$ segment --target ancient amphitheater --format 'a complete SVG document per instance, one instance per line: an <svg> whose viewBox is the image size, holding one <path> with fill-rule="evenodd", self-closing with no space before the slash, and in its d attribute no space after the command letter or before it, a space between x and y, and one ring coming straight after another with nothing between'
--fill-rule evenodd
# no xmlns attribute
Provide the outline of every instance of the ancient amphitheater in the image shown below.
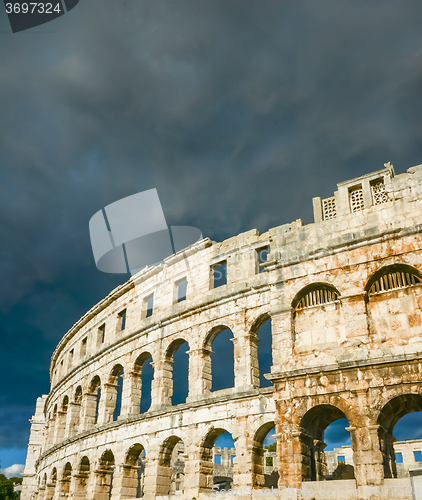
<svg viewBox="0 0 422 500"><path fill-rule="evenodd" d="M51 358L51 393L38 399L33 418L21 500L73 499L118 500L183 494L188 499L212 496L215 472L213 445L225 430L232 434L236 446L232 462L233 487L239 496L248 496L253 486L256 495L265 484L264 437L276 425L278 487L300 488L315 498L330 498L327 488L346 484L345 497L362 498L382 489L382 498L417 495L417 471L409 477L396 477L393 427L406 413L422 410L422 241L422 164L396 176L391 164L380 170L340 184L332 198L313 200L315 222L304 226L300 220L274 228L260 236L255 229L218 243L205 239L169 258L163 264L141 271L94 306L64 335ZM348 418L353 460L353 478L327 482L324 430L339 418ZM218 335L230 328L234 350L234 387L213 392L213 344ZM189 344L189 390L186 402L172 406L174 358L183 343ZM259 358L261 326L271 318L272 365L266 376L271 386L260 388ZM140 413L143 365L151 358L154 371L149 411ZM119 415L116 419L119 379L123 382ZM175 450L181 450L182 461L174 457Z"/></svg>

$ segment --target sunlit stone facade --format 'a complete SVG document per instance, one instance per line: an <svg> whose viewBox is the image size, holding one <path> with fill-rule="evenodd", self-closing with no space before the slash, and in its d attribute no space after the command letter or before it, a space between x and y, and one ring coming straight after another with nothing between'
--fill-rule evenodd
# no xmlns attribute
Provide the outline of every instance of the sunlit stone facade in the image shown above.
<svg viewBox="0 0 422 500"><path fill-rule="evenodd" d="M348 418L354 469L353 486L377 486L410 479L397 477L392 434L395 423L407 412L422 410L422 241L422 165L397 176L389 163L381 170L340 184L333 198L313 199L315 222L304 226L300 220L274 228L261 235L254 229L218 244L206 239L169 258L161 265L141 271L98 303L65 334L51 358L51 393L39 398L32 425L22 498L113 500L176 494L172 480L172 454L178 442L184 445L183 494L190 499L211 494L213 483L213 448L217 437L227 430L234 437L233 488L263 487L265 479L263 441L268 432L276 425L279 486L299 487L324 481L328 475L324 439L325 427L339 418ZM234 388L212 392L212 344L218 333L230 328L234 347ZM186 402L172 407L174 354L185 341L189 344L189 392ZM274 385L260 389L258 356L261 325L271 318L273 366L266 376ZM140 414L143 364L151 357L154 370L150 410ZM114 419L120 376L123 380L120 415ZM186 300L178 302L178 283L187 279ZM262 266L258 256L270 252ZM226 269L223 279L215 274Z"/></svg>

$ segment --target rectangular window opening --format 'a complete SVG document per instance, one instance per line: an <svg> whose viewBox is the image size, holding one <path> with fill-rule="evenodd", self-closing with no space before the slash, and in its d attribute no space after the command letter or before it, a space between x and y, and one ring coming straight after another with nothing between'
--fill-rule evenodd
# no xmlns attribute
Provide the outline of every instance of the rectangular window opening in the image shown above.
<svg viewBox="0 0 422 500"><path fill-rule="evenodd" d="M414 451L414 457L416 462L422 462L422 451Z"/></svg>
<svg viewBox="0 0 422 500"><path fill-rule="evenodd" d="M345 463L345 456L338 456L337 459L338 459L338 463L342 462Z"/></svg>
<svg viewBox="0 0 422 500"><path fill-rule="evenodd" d="M74 353L74 349L71 349L69 352L69 359L68 368L70 369L72 367L73 363Z"/></svg>
<svg viewBox="0 0 422 500"><path fill-rule="evenodd" d="M266 457L266 466L270 466L269 467L273 466L273 457Z"/></svg>
<svg viewBox="0 0 422 500"><path fill-rule="evenodd" d="M153 312L153 294L152 294L144 299L146 311L146 318L152 316Z"/></svg>
<svg viewBox="0 0 422 500"><path fill-rule="evenodd" d="M119 320L119 330L121 331L125 330L126 326L126 309L125 309L118 314Z"/></svg>
<svg viewBox="0 0 422 500"><path fill-rule="evenodd" d="M225 261L220 263L216 264L211 267L212 275L212 288L217 288L219 287L227 284L227 262Z"/></svg>
<svg viewBox="0 0 422 500"><path fill-rule="evenodd" d="M177 301L178 303L183 301L186 300L187 289L187 285L188 283L187 279L185 279L177 283Z"/></svg>
<svg viewBox="0 0 422 500"><path fill-rule="evenodd" d="M105 341L105 324L104 324L100 326L98 330L99 342L99 343L103 344Z"/></svg>
<svg viewBox="0 0 422 500"><path fill-rule="evenodd" d="M401 452L399 452L395 454L396 458L396 463L403 463L403 456Z"/></svg>
<svg viewBox="0 0 422 500"><path fill-rule="evenodd" d="M261 264L267 262L268 256L270 252L270 246L266 246L262 248L261 248L256 251L257 252L258 262L258 273L262 273L267 271L266 270Z"/></svg>
<svg viewBox="0 0 422 500"><path fill-rule="evenodd" d="M86 337L82 340L81 349L81 357L84 357L86 355L87 347L87 337Z"/></svg>
<svg viewBox="0 0 422 500"><path fill-rule="evenodd" d="M221 455L214 455L214 464L219 465L221 465Z"/></svg>

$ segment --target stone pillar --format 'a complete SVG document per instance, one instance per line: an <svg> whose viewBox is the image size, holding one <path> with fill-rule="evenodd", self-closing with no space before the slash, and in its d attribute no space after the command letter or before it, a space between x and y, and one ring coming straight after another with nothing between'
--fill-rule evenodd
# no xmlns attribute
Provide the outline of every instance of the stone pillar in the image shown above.
<svg viewBox="0 0 422 500"><path fill-rule="evenodd" d="M56 491L54 496L54 500L61 500L71 498L69 494L70 490L71 478L70 476L62 479L57 483Z"/></svg>
<svg viewBox="0 0 422 500"><path fill-rule="evenodd" d="M56 421L53 440L55 444L61 443L63 441L65 433L66 422L67 412L62 411L58 410L56 417Z"/></svg>
<svg viewBox="0 0 422 500"><path fill-rule="evenodd" d="M383 456L384 478L397 478L397 471L395 459L395 453L393 444L397 440L391 433L386 430L381 426L378 426L378 433L380 444L380 449Z"/></svg>
<svg viewBox="0 0 422 500"><path fill-rule="evenodd" d="M121 416L126 417L132 415L139 415L140 413L141 390L142 386L142 367L139 372L133 371L124 376L124 381L122 397L122 403Z"/></svg>
<svg viewBox="0 0 422 500"><path fill-rule="evenodd" d="M313 443L313 447L312 451L314 455L316 468L316 481L324 481L326 476L328 473L326 458L324 451L327 445L323 442L314 438Z"/></svg>
<svg viewBox="0 0 422 500"><path fill-rule="evenodd" d="M294 362L293 351L294 344L293 319L293 309L290 307L281 308L276 305L271 309L272 329L272 353L273 365L271 369L271 373L284 371L288 365L290 365Z"/></svg>
<svg viewBox="0 0 422 500"><path fill-rule="evenodd" d="M66 426L65 430L64 439L70 438L78 433L79 429L80 420L81 404L74 402L69 402L66 420Z"/></svg>
<svg viewBox="0 0 422 500"><path fill-rule="evenodd" d="M113 486L111 500L115 500L137 498L138 475L138 471L139 467L126 464L120 464L116 469L113 478Z"/></svg>
<svg viewBox="0 0 422 500"><path fill-rule="evenodd" d="M237 436L232 436L235 440L235 453L236 455L233 460L233 489L238 488L244 488L247 486L253 486L254 464L252 456L254 449L252 445L252 440L249 436L247 431L243 428L241 433L238 433ZM262 447L261 450L263 454Z"/></svg>
<svg viewBox="0 0 422 500"><path fill-rule="evenodd" d="M184 491L184 498L198 498L199 492L210 492L213 485L213 475L212 448L201 449L200 446L193 444L189 446L185 445L185 449L186 453L185 464Z"/></svg>
<svg viewBox="0 0 422 500"><path fill-rule="evenodd" d="M35 463L41 453L43 446L45 425L44 406L47 396L42 396L37 399L35 414L30 421L31 425L30 435L24 473L22 474L23 480L21 498L21 500L30 500L31 496L37 489L37 481L36 476Z"/></svg>
<svg viewBox="0 0 422 500"><path fill-rule="evenodd" d="M109 423L113 421L113 415L116 407L116 403L118 386L117 384L108 383L104 383L99 406L98 415L98 424L102 425Z"/></svg>
<svg viewBox="0 0 422 500"><path fill-rule="evenodd" d="M279 474L279 486L299 488L304 477L311 477L311 458L309 455L309 446L305 445L306 436L299 424L299 420L296 414L293 406L288 406L284 401L276 401L276 420L277 458ZM280 391L279 387L276 391Z"/></svg>
<svg viewBox="0 0 422 500"><path fill-rule="evenodd" d="M254 334L246 334L248 335L237 336L232 339L234 346L235 387L238 389L245 390L251 389L255 387L259 387L259 368L257 354L257 344L259 341L258 337Z"/></svg>
<svg viewBox="0 0 422 500"><path fill-rule="evenodd" d="M97 403L97 399L98 395L95 393L86 393L82 403L82 414L80 424L79 432L92 429L95 425L97 420L96 411Z"/></svg>
<svg viewBox="0 0 422 500"><path fill-rule="evenodd" d="M53 500L55 493L56 483L47 483L45 486L43 500Z"/></svg>
<svg viewBox="0 0 422 500"><path fill-rule="evenodd" d="M187 402L191 402L205 397L211 393L212 384L211 363L211 357L212 351L205 348L201 348L197 349L192 349L188 351L189 359L189 382L188 380L189 392Z"/></svg>
<svg viewBox="0 0 422 500"><path fill-rule="evenodd" d="M113 470L109 469L98 469L94 471L94 478L92 488L88 488L87 500L109 500L110 496L110 487L112 490L113 474Z"/></svg>
<svg viewBox="0 0 422 500"><path fill-rule="evenodd" d="M383 455L380 448L380 442L378 433L379 425L366 425L363 423L357 427L348 427L351 437L351 444L353 451L353 458L356 482L357 486L380 486L383 481L384 468L383 459Z"/></svg>
<svg viewBox="0 0 422 500"><path fill-rule="evenodd" d="M171 406L171 399L173 392L173 383L172 374L174 361L167 359L158 362L152 363L154 370L154 378L152 382L152 395L151 410L156 410L167 406Z"/></svg>
<svg viewBox="0 0 422 500"><path fill-rule="evenodd" d="M73 500L86 500L87 496L89 479L89 473L85 472L78 472L80 473L73 474L70 487L70 498Z"/></svg>
<svg viewBox="0 0 422 500"><path fill-rule="evenodd" d="M171 487L171 469L170 464L163 465L160 461L160 452L155 450L149 453L145 469L144 494L144 500L154 500L157 495L168 495Z"/></svg>

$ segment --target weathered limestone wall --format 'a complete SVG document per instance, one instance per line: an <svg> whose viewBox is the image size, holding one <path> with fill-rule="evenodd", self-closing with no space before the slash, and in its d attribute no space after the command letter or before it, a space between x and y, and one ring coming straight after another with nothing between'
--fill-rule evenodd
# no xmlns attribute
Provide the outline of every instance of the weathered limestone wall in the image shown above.
<svg viewBox="0 0 422 500"><path fill-rule="evenodd" d="M275 421L277 434L277 459L281 486L299 487L304 481L323 481L327 473L324 438L325 428L336 419L348 417L351 434L356 485L381 485L397 475L392 434L395 423L405 412L422 410L422 241L422 165L396 176L390 164L385 169L339 184L334 197L324 200L314 199L315 223L304 226L300 220L274 228L261 235L254 229L218 244L206 239L169 258L161 265L141 271L87 312L62 339L51 358L51 390L44 400L43 416L34 421L30 439L40 444L28 454L23 500L34 494L41 498L90 498L119 500L136 497L139 454L145 449L146 460L143 489L146 498L171 492L171 452L182 438L186 456L184 492L192 498L212 490L212 449L219 434L229 430L235 439L236 455L233 466L233 486L264 486L263 440ZM212 342L224 328L233 333L235 375L234 388L212 393ZM186 404L172 407L174 354L184 341L189 345L189 392ZM259 388L259 326L271 318L273 363L268 377L275 387L266 389ZM139 404L142 391L142 366L151 358L154 370L151 410L140 415ZM227 267L227 284L214 288L213 267L225 263ZM120 373L123 377L122 407L117 423L113 419ZM177 302L177 282L188 280L186 301ZM259 252L269 247L268 262L259 266ZM146 299L153 296L153 313L148 316Z"/></svg>

